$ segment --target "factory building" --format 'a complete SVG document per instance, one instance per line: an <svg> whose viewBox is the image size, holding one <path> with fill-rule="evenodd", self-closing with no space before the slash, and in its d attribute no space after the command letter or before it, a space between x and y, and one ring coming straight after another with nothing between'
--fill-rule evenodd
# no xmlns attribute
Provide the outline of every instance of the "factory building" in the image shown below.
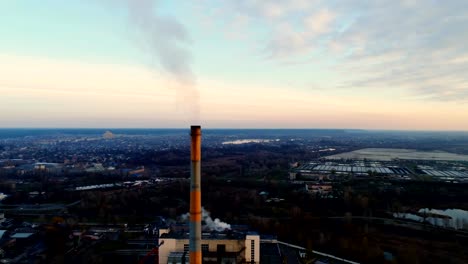
<svg viewBox="0 0 468 264"><path fill-rule="evenodd" d="M225 232L220 232L202 233L201 245L202 253L202 263L260 263L260 236L252 232L238 232L230 230ZM159 264L185 263L189 263L189 237L187 233L170 233L162 234L159 240Z"/></svg>
<svg viewBox="0 0 468 264"><path fill-rule="evenodd" d="M329 179L331 175L353 175L357 176L380 175L384 176L387 175L409 175L412 173L409 169L395 165L382 164L377 162L366 163L360 162L354 163L343 164L332 162L310 162L294 168L289 172L289 180L295 180L299 176L304 179L311 179L322 180Z"/></svg>

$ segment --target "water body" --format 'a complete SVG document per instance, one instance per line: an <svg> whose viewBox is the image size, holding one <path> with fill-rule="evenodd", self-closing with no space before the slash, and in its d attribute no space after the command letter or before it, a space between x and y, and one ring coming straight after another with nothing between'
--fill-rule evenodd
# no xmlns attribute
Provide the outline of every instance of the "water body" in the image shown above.
<svg viewBox="0 0 468 264"><path fill-rule="evenodd" d="M451 228L458 229L463 229L468 230L468 211L459 209L444 209L446 210L422 208L417 212L422 214L426 213L427 214L435 214L443 216L447 216L447 218L437 217L426 217L425 221L433 225L438 226ZM407 213L394 213L393 215L395 218L406 219L422 222L424 221L423 217L415 214Z"/></svg>

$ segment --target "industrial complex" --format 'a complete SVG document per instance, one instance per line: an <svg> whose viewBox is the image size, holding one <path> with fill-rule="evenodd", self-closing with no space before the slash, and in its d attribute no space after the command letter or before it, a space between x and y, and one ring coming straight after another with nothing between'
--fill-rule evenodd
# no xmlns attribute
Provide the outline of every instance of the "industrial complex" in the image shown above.
<svg viewBox="0 0 468 264"><path fill-rule="evenodd" d="M201 130L200 126L191 126L191 170L190 217L189 225L183 224L159 229L158 254L158 259L159 263L189 263L193 264L210 263L220 263L224 264L233 263L261 263L261 248L278 249L271 251L265 250L264 254L266 258L262 263L285 263L287 257L281 249L280 242L275 239L262 239L258 233L250 231L244 226L238 227L230 226L223 228L212 228L203 223L203 210L201 206ZM295 252L293 255L296 260L301 256L306 256L306 250L302 248L282 243L283 248L286 245L291 250ZM349 261L338 258L318 252L308 252L324 259L332 259L337 263L354 263Z"/></svg>
<svg viewBox="0 0 468 264"><path fill-rule="evenodd" d="M468 181L468 172L465 167L459 167L455 165L451 166L444 165L442 169L440 166L418 164L411 167L406 166L399 161L370 161L358 160L332 161L325 160L321 161L313 161L298 165L293 167L289 174L289 180L301 179L305 180L326 179L343 179L344 176L357 177L384 177L394 179L400 179L407 180L422 176L430 177L435 180L439 180L453 182L461 182Z"/></svg>

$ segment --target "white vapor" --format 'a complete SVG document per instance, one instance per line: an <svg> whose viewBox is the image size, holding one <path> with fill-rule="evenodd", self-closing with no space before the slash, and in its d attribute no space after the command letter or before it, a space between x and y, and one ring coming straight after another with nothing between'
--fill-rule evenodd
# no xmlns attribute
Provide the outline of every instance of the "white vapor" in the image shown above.
<svg viewBox="0 0 468 264"><path fill-rule="evenodd" d="M206 211L202 206L202 218L203 228L202 226L203 231L215 231L220 232L231 229L231 225L227 223L223 222L218 218L212 219L210 215L210 212ZM190 213L185 213L187 214L184 214L180 217L181 221L185 221L183 222L189 221L190 217Z"/></svg>
<svg viewBox="0 0 468 264"><path fill-rule="evenodd" d="M189 47L192 41L185 27L174 17L159 14L160 5L158 0L118 0L114 1L106 0L102 0L113 7L117 4L121 7L124 7L127 12L130 24L135 30L138 36L143 42L145 46L145 50L155 59L165 72L169 74L177 83L174 85L177 90L178 103L182 105L184 110L188 111L191 121L198 121L199 109L199 93L196 87L196 79L191 67L192 57Z"/></svg>

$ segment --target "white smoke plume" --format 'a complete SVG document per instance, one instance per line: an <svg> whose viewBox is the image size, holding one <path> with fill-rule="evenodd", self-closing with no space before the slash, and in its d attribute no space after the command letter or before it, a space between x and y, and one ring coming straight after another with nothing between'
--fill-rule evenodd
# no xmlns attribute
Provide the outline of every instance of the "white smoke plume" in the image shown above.
<svg viewBox="0 0 468 264"><path fill-rule="evenodd" d="M218 218L212 219L210 215L210 212L206 211L202 206L202 222L203 226L202 227L203 231L215 231L220 232L231 229L231 225L227 223L223 222ZM180 221L186 222L190 220L190 213L186 213L186 214L181 215L180 219L182 220Z"/></svg>
<svg viewBox="0 0 468 264"><path fill-rule="evenodd" d="M178 82L175 85L177 96L178 104L182 104L183 110L189 111L191 121L198 121L199 109L199 93L196 87L194 74L191 67L192 57L189 47L192 41L185 27L176 18L166 15L161 15L161 9L160 0L100 0L113 7L123 7L127 13L129 21L134 32L139 37L138 41L142 41L145 49L149 54L151 58L157 61L164 71L172 76Z"/></svg>

